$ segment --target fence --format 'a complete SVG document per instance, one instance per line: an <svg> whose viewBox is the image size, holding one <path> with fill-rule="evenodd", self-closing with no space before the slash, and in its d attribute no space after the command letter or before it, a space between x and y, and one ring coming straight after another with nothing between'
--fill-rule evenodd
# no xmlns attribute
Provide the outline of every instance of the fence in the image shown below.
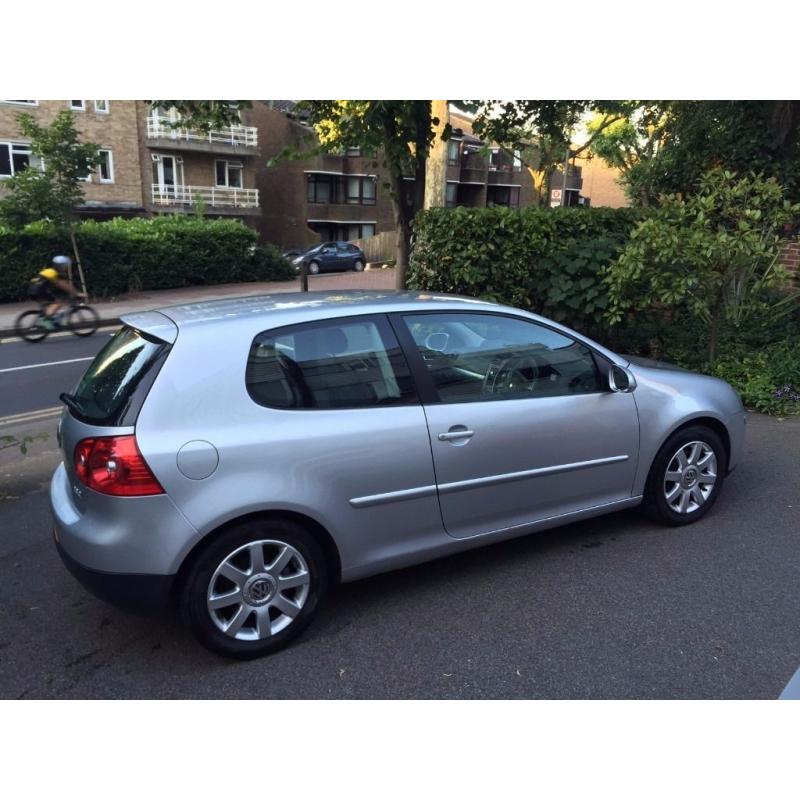
<svg viewBox="0 0 800 800"><path fill-rule="evenodd" d="M355 240L352 242L364 251L368 263L377 263L389 261L395 259L396 255L396 240L397 234L393 231L386 231L367 238Z"/></svg>

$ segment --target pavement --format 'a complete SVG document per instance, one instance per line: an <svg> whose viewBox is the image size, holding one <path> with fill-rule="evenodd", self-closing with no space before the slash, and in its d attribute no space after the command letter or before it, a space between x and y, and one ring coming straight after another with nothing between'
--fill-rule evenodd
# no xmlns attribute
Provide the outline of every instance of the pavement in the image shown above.
<svg viewBox="0 0 800 800"><path fill-rule="evenodd" d="M714 510L696 525L675 529L658 526L632 510L566 526L340 587L331 595L315 623L289 649L247 664L228 661L202 649L169 613L143 618L110 607L84 591L60 563L52 542L46 489L58 460L54 418L0 427L0 434L47 432L48 440L33 443L26 458L10 447L0 452L0 698L777 698L800 663L800 504L796 457L800 451L800 418L781 420L753 414L749 422L744 460L728 479Z"/></svg>
<svg viewBox="0 0 800 800"><path fill-rule="evenodd" d="M171 305L200 302L228 297L247 296L300 291L300 280L291 281L242 283L192 287L137 293L106 301L91 303L107 325L115 325L123 314ZM376 268L359 273L353 272L330 273L309 276L309 291L326 291L347 289L386 290L394 288L394 270L390 268ZM0 342L13 336L14 323L18 315L35 306L32 302L0 303Z"/></svg>

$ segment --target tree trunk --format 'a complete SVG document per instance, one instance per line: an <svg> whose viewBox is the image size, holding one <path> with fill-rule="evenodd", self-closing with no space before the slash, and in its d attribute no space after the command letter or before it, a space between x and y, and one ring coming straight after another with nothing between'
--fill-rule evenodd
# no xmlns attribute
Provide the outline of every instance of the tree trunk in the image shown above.
<svg viewBox="0 0 800 800"><path fill-rule="evenodd" d="M79 277L81 287L81 291L85 294L87 294L87 290L81 261L74 230L70 225L69 233ZM72 276L70 273L69 277L72 282Z"/></svg>
<svg viewBox="0 0 800 800"><path fill-rule="evenodd" d="M410 250L411 226L410 227L411 218L404 194L403 178L399 166L395 164L389 164L390 182L396 234L396 247L395 288L399 290L405 289Z"/></svg>

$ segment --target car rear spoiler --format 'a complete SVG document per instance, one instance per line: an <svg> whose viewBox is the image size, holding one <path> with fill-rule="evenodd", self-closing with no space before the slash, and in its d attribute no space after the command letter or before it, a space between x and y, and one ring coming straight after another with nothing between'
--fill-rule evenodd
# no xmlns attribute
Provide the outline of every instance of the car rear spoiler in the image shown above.
<svg viewBox="0 0 800 800"><path fill-rule="evenodd" d="M157 311L147 311L123 315L121 319L122 323L143 333L170 344L174 343L178 334L177 325L165 315Z"/></svg>

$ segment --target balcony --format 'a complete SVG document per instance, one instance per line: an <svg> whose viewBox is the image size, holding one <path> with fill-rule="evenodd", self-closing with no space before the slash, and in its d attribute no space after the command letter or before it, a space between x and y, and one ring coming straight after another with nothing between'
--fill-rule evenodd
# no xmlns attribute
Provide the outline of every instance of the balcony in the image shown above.
<svg viewBox="0 0 800 800"><path fill-rule="evenodd" d="M462 167L459 174L459 183L474 184L478 183L482 184L486 183L487 175L487 171L485 167L481 168L464 168Z"/></svg>
<svg viewBox="0 0 800 800"><path fill-rule="evenodd" d="M152 202L154 206L165 209L178 210L185 210L196 206L199 202L215 213L235 215L258 213L259 203L259 193L257 189L207 186L171 186L152 184Z"/></svg>
<svg viewBox="0 0 800 800"><path fill-rule="evenodd" d="M232 125L226 128L206 132L185 128L173 128L172 126L177 120L168 116L149 115L147 119L147 142L152 146L176 148L195 151L245 155L255 155L258 151L258 129L252 126Z"/></svg>
<svg viewBox="0 0 800 800"><path fill-rule="evenodd" d="M514 169L510 166L504 166L490 169L488 173L488 183L491 185L519 185L521 177L521 171L518 169Z"/></svg>

